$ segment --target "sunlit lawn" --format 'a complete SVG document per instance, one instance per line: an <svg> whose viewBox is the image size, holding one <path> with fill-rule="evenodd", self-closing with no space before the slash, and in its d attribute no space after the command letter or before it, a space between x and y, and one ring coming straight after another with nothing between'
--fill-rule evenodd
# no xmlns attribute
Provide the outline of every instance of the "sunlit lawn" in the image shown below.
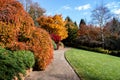
<svg viewBox="0 0 120 80"><path fill-rule="evenodd" d="M66 51L65 55L67 59L72 66L81 78L83 80L120 80L120 58L118 57L116 57L108 55L98 53L94 52L87 51L85 50L76 49L72 49L67 51Z"/></svg>

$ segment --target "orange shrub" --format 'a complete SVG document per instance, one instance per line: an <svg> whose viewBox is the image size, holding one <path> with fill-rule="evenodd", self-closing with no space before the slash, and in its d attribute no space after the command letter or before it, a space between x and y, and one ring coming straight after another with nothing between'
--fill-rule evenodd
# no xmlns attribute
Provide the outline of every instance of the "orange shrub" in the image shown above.
<svg viewBox="0 0 120 80"><path fill-rule="evenodd" d="M29 41L28 41L25 43L29 46L29 50L33 51L37 60L37 62L38 68L36 69L40 69L44 70L49 63L50 63L53 58L53 48L52 41L49 34L44 30L40 28L36 28L32 31L32 35Z"/></svg>
<svg viewBox="0 0 120 80"><path fill-rule="evenodd" d="M51 39L49 35L46 31L36 27L34 27L34 23L32 19L29 15L23 8L23 7L18 1L14 0L0 0L0 46L2 46L11 50L28 50L33 51L37 62L35 63L39 66L36 67L39 69L45 69L45 68L51 61L53 57L53 48Z"/></svg>
<svg viewBox="0 0 120 80"><path fill-rule="evenodd" d="M14 24L17 26L15 27L21 27L19 26L23 27L25 26L29 27L34 26L34 23L32 19L29 15L24 9L23 7L18 1L14 0L0 0L0 21L1 21Z"/></svg>
<svg viewBox="0 0 120 80"><path fill-rule="evenodd" d="M0 46L1 46L5 47L10 45L11 44L16 41L17 38L16 35L17 37L16 33L15 26L10 24L8 26L6 23L0 22Z"/></svg>

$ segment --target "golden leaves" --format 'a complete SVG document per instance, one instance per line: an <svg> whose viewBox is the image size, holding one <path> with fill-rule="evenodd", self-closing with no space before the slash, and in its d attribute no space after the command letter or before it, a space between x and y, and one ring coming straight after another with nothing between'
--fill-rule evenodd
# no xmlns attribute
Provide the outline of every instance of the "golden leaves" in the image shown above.
<svg viewBox="0 0 120 80"><path fill-rule="evenodd" d="M61 15L56 15L54 16L47 16L49 17L45 16L39 17L37 20L40 26L46 30L51 34L53 33L61 37L61 40L65 39L66 37L67 39L68 34L67 30L65 26L65 21L63 20Z"/></svg>

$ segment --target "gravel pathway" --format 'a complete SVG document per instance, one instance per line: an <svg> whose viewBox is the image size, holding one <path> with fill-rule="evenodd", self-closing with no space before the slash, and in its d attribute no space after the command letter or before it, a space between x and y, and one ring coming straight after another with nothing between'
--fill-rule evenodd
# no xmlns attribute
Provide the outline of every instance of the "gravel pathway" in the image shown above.
<svg viewBox="0 0 120 80"><path fill-rule="evenodd" d="M47 67L45 71L34 71L29 75L31 76L29 76L24 80L81 80L79 78L71 67L65 59L64 54L64 52L69 48L64 48L66 49L58 50L54 51L54 59L52 63Z"/></svg>

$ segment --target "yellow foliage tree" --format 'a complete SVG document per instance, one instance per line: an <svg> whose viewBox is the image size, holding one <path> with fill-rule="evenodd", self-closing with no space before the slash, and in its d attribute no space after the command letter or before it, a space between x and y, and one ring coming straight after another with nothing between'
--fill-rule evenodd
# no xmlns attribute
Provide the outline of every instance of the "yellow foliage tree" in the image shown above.
<svg viewBox="0 0 120 80"><path fill-rule="evenodd" d="M61 41L62 40L68 37L68 32L65 26L65 22L62 17L61 15L56 15L54 16L42 16L37 19L38 22L40 26L46 30L51 34L55 34L61 37Z"/></svg>

